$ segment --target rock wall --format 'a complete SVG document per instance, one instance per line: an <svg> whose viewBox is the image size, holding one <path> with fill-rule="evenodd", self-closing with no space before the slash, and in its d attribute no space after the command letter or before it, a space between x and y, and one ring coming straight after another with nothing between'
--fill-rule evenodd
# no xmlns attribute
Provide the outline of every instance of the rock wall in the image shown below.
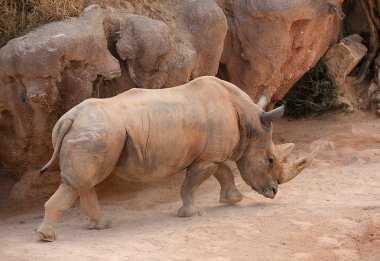
<svg viewBox="0 0 380 261"><path fill-rule="evenodd" d="M92 97L110 97L134 87L145 88L163 88L175 86L204 75L218 75L238 85L254 99L262 92L274 101L281 98L289 89L326 51L330 43L335 41L338 31L337 17L328 13L328 5L323 1L290 1L196 0L159 2L151 0L147 6L134 1L124 9L105 8L95 5L87 7L79 17L45 25L19 38L11 40L0 51L0 178L9 168L22 176L26 173L33 173L48 161L52 152L51 131L54 124L62 114L85 99Z"/></svg>

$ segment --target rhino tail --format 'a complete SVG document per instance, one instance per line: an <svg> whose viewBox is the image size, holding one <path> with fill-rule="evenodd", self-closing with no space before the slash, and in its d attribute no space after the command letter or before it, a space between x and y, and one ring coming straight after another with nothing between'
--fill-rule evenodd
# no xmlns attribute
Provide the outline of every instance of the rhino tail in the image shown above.
<svg viewBox="0 0 380 261"><path fill-rule="evenodd" d="M40 174L43 174L51 165L54 161L58 155L60 151L63 139L71 127L73 122L71 119L64 119L61 123L57 123L60 124L54 128L53 131L52 137L57 137L55 138L57 139L53 140L54 147L54 151L52 156L48 163L40 169Z"/></svg>

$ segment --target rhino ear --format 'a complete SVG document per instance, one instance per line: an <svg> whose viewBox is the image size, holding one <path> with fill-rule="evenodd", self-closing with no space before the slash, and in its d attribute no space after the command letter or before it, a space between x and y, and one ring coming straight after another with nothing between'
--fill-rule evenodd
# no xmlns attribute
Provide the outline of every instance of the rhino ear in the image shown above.
<svg viewBox="0 0 380 261"><path fill-rule="evenodd" d="M271 124L273 120L281 118L283 115L285 110L285 106L283 103L281 106L268 112L262 112L260 116L260 121L263 126L263 127L267 128L267 129L271 127Z"/></svg>

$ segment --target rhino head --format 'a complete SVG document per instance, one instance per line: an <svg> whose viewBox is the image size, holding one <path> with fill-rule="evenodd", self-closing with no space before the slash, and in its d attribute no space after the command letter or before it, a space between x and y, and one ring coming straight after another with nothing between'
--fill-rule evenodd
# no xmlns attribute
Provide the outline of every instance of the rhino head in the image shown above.
<svg viewBox="0 0 380 261"><path fill-rule="evenodd" d="M317 152L316 150L306 156L289 163L285 162L287 156L293 149L295 145L293 143L289 143L276 146L272 140L272 120L279 118L284 114L284 104L280 107L269 112L262 111L261 109L256 120L255 134L249 140L245 151L242 157L236 162L239 170L244 181L254 190L268 198L274 198L278 189L278 185L288 182L297 176L305 168L311 163Z"/></svg>

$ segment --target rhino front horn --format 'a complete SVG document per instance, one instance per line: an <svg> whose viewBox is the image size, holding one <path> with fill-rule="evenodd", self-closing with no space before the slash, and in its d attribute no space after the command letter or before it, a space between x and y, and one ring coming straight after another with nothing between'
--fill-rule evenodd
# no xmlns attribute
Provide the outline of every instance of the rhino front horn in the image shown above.
<svg viewBox="0 0 380 261"><path fill-rule="evenodd" d="M283 163L283 170L282 175L279 181L279 184L282 184L288 182L293 179L299 174L307 167L308 167L315 157L318 151L318 148L312 152L308 155L300 158L290 163Z"/></svg>
<svg viewBox="0 0 380 261"><path fill-rule="evenodd" d="M276 119L278 119L282 117L284 113L285 109L285 105L283 103L281 106L268 112L262 112L260 116L260 118L261 124L268 128L271 126L271 122Z"/></svg>

